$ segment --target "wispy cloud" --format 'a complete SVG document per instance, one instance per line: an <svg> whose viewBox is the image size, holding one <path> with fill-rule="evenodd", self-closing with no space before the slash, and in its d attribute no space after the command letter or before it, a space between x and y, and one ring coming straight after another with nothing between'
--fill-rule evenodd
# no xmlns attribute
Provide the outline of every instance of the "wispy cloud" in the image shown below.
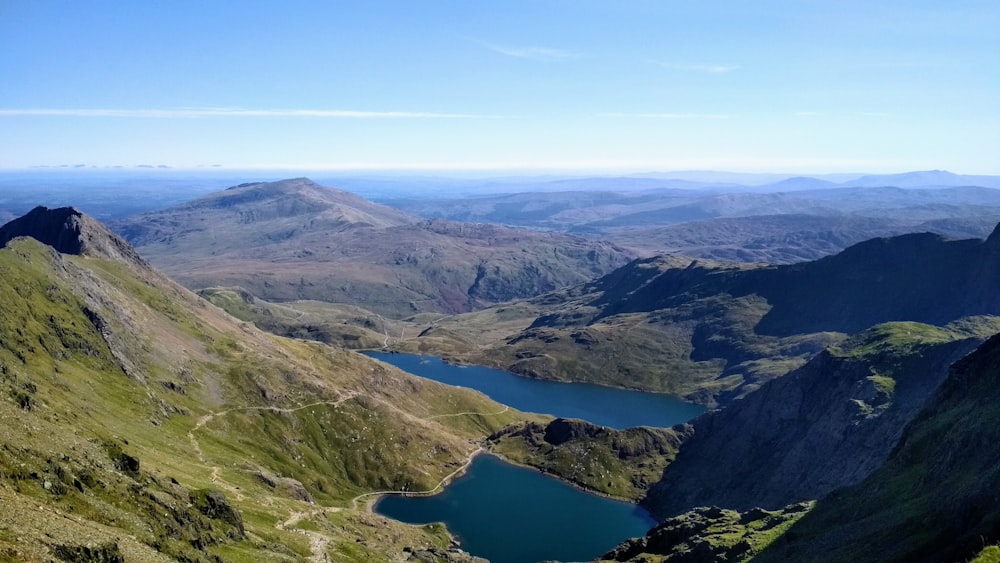
<svg viewBox="0 0 1000 563"><path fill-rule="evenodd" d="M526 59L542 61L559 61L573 59L581 57L580 53L574 51L544 47L531 46L527 47L518 47L502 45L486 42L480 42L485 47L497 53L512 57Z"/></svg>
<svg viewBox="0 0 1000 563"><path fill-rule="evenodd" d="M631 118L664 119L669 120L700 119L727 119L732 116L725 114L684 113L600 113L598 117Z"/></svg>
<svg viewBox="0 0 1000 563"><path fill-rule="evenodd" d="M73 108L0 108L0 117L9 116L43 116L137 118L194 118L219 117L329 118L352 119L472 119L497 118L502 116L475 114L396 111L365 111L343 110L303 109L294 110L284 109L201 108L157 109L95 109Z"/></svg>
<svg viewBox="0 0 1000 563"><path fill-rule="evenodd" d="M666 69L693 72L712 74L719 74L728 73L739 69L739 65L729 64L687 64L671 63L655 60L651 60L650 62Z"/></svg>

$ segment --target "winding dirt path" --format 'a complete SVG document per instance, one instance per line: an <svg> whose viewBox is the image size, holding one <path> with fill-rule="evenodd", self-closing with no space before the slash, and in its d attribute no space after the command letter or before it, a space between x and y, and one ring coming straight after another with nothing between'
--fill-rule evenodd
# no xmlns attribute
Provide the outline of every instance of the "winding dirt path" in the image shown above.
<svg viewBox="0 0 1000 563"><path fill-rule="evenodd" d="M367 497L396 494L425 495L433 494L450 482L454 477L468 469L475 457L481 453L485 452L484 448L479 447L468 455L468 458L463 465L447 475L436 485L433 488L423 491L391 490L369 492L361 494L351 499L351 508L357 510L357 503L362 499Z"/></svg>
<svg viewBox="0 0 1000 563"><path fill-rule="evenodd" d="M212 483L229 492L239 501L245 500L245 496L233 485L225 481L221 476L222 468L209 463L202 449L195 433L217 417L221 417L233 412L242 411L263 410L280 413L290 413L320 405L337 406L361 394L356 391L348 391L334 401L319 401L295 407L250 406L232 408L217 412L212 412L201 416L187 434L192 450L200 461L211 469L210 477ZM292 511L287 519L274 525L276 529L292 531L306 535L309 539L311 555L310 560L315 563L329 563L327 551L331 538L319 532L294 528L300 521L343 510L341 507L327 506L320 506L314 509L302 511ZM465 463L444 477L433 487L424 491L391 490L363 493L351 499L350 504L352 510L357 510L359 501L370 497L399 494L428 495L438 492L454 478L467 470L477 455L484 452L484 448L480 446L469 453ZM422 419L401 411L405 414L417 420L431 420L443 418L463 416L490 416L503 414L511 410L509 405L496 412L481 412L469 411L429 416Z"/></svg>

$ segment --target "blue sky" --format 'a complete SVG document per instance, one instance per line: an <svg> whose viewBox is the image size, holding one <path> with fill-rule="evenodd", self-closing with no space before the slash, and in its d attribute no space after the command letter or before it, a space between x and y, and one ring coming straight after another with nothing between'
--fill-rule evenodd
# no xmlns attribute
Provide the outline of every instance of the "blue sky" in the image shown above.
<svg viewBox="0 0 1000 563"><path fill-rule="evenodd" d="M1000 5L995 1L661 1L627 0L433 1L194 1L0 0L0 168L71 164L103 166L167 165L180 168L396 169L661 171L695 169L789 172L888 172L940 168L962 173L1000 174Z"/></svg>

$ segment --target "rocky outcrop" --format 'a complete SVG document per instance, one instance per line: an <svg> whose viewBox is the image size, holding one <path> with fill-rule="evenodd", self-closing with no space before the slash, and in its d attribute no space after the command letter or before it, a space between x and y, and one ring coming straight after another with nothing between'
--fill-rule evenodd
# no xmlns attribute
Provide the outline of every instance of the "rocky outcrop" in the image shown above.
<svg viewBox="0 0 1000 563"><path fill-rule="evenodd" d="M716 507L701 507L663 522L652 529L644 537L631 539L602 556L600 560L625 561L647 561L646 555L658 556L656 560L672 563L729 563L746 561L763 550L782 532L812 509L813 503L800 503L775 511L753 509L743 513Z"/></svg>
<svg viewBox="0 0 1000 563"><path fill-rule="evenodd" d="M232 528L230 535L233 539L239 540L245 538L245 530L241 514L230 504L222 492L212 489L198 489L190 492L190 501L193 507L208 518L223 522Z"/></svg>
<svg viewBox="0 0 1000 563"><path fill-rule="evenodd" d="M65 254L90 256L122 261L131 264L145 266L145 262L129 244L106 228L103 224L72 207L52 209L40 205L27 214L0 227L0 246L4 246L12 239L23 236L31 237L54 248L58 252Z"/></svg>
<svg viewBox="0 0 1000 563"><path fill-rule="evenodd" d="M641 498L671 460L690 429L683 424L670 429L640 427L618 430L597 426L581 420L557 419L548 424L530 423L509 427L490 436L488 440L492 450L516 462L532 466L588 489L620 498L635 500Z"/></svg>
<svg viewBox="0 0 1000 563"><path fill-rule="evenodd" d="M662 480L653 487L643 504L660 517L672 516L699 506L718 505L743 511L757 506L774 510L795 502L817 499L838 488L858 483L882 465L908 424L947 375L949 366L981 343L983 339L915 323L894 323L874 328L850 341L844 348L828 350L791 374L772 381L721 411L711 412L693 421L694 435L682 445L675 461L665 470Z"/></svg>
<svg viewBox="0 0 1000 563"><path fill-rule="evenodd" d="M906 430L884 465L859 485L836 492L818 502L815 508L758 559L764 563L788 561L968 561L985 547L1000 542L1000 441L998 435L1000 416L1000 334L955 365L948 378Z"/></svg>

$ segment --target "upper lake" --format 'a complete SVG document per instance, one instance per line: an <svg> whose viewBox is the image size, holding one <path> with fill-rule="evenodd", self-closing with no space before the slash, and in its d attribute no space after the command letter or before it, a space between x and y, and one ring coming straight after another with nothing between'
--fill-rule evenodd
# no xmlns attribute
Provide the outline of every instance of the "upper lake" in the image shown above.
<svg viewBox="0 0 1000 563"><path fill-rule="evenodd" d="M364 352L369 356L393 365L409 373L444 383L478 390L496 401L521 411L545 414L557 417L582 419L597 425L620 429L638 426L669 427L689 420L705 411L705 407L687 402L671 395L620 389L584 383L565 383L526 378L500 370L478 366L466 366L447 363L437 357L381 352Z"/></svg>
<svg viewBox="0 0 1000 563"><path fill-rule="evenodd" d="M439 494L426 497L385 496L375 504L376 513L416 525L443 520L458 538L464 550L495 563L523 563L554 559L564 561L588 561L608 551L628 538L644 535L655 523L644 509L632 504L607 499L581 491L565 483L534 470L514 466L490 455L479 455L473 462L466 473L451 483Z"/></svg>

